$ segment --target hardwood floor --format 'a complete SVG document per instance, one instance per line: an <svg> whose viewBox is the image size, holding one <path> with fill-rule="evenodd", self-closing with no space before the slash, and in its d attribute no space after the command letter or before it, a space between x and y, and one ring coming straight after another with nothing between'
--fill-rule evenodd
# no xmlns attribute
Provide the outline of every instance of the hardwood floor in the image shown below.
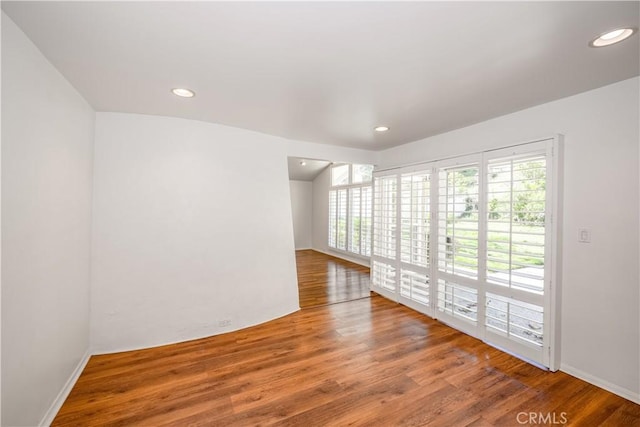
<svg viewBox="0 0 640 427"><path fill-rule="evenodd" d="M53 426L252 426L265 425L288 426L506 426L563 424L581 426L640 426L640 406L561 372L545 372L416 312L374 294L371 298L309 308L252 328L199 340L144 350L92 357L54 422Z"/></svg>
<svg viewBox="0 0 640 427"><path fill-rule="evenodd" d="M298 273L299 299L301 308L323 305L369 297L370 290L369 268L344 260L311 250L298 250L296 254Z"/></svg>

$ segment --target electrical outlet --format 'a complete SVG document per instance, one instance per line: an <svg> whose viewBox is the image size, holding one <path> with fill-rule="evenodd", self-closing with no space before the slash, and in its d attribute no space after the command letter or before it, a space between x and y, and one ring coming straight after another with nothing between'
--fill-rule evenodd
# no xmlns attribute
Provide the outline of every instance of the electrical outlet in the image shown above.
<svg viewBox="0 0 640 427"><path fill-rule="evenodd" d="M578 231L578 241L584 243L590 243L591 241L591 233L589 229L584 228L580 228Z"/></svg>
<svg viewBox="0 0 640 427"><path fill-rule="evenodd" d="M218 325L220 327L226 327L231 325L231 319L222 319L224 320L219 320Z"/></svg>

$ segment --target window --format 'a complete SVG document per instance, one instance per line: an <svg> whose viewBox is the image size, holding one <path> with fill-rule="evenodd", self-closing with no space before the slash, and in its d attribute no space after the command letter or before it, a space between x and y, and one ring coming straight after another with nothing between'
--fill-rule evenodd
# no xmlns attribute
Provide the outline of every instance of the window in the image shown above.
<svg viewBox="0 0 640 427"><path fill-rule="evenodd" d="M553 370L558 368L558 361L554 351L557 286L551 287L559 278L552 266L559 264L559 252L555 248L559 227L551 221L558 204L557 189L559 137L522 145L388 171L374 173L374 209L372 269L372 290L438 319L456 328Z"/></svg>
<svg viewBox="0 0 640 427"><path fill-rule="evenodd" d="M328 243L329 247L337 247L337 191L333 190L329 192L329 205L328 228Z"/></svg>
<svg viewBox="0 0 640 427"><path fill-rule="evenodd" d="M438 275L437 290L437 309L440 316L464 331L477 327L478 305L477 281L478 277L479 219L479 164L474 162L461 166L447 166L443 164L439 169L438 208L438 234L437 267Z"/></svg>
<svg viewBox="0 0 640 427"><path fill-rule="evenodd" d="M431 170L403 173L400 178L400 222L401 226L400 249L401 266L399 299L406 305L414 307L416 304L422 306L421 311L425 311L429 305L430 297L430 276L429 272L430 260L430 252L429 245L431 221Z"/></svg>
<svg viewBox="0 0 640 427"><path fill-rule="evenodd" d="M340 190L331 190L329 193L329 222L328 243L330 247L346 250L347 227L347 202L346 204L347 191L345 188Z"/></svg>
<svg viewBox="0 0 640 427"><path fill-rule="evenodd" d="M371 248L371 232L372 228L371 215L371 211L372 201L371 197L372 189L370 185L365 187L357 187L348 189L350 210L349 221L349 245L347 250L352 253L370 256Z"/></svg>
<svg viewBox="0 0 640 427"><path fill-rule="evenodd" d="M352 167L353 175L352 184L363 183L369 183L372 181L373 165L367 165L353 164Z"/></svg>
<svg viewBox="0 0 640 427"><path fill-rule="evenodd" d="M347 189L342 189L337 191L337 208L336 213L337 221L337 241L336 248L346 250L347 236Z"/></svg>
<svg viewBox="0 0 640 427"><path fill-rule="evenodd" d="M345 185L349 184L349 167L348 163L343 165L336 165L332 166L331 171L331 186L333 187Z"/></svg>
<svg viewBox="0 0 640 427"><path fill-rule="evenodd" d="M354 188L349 191L350 196L349 201L350 209L349 248L349 252L360 253L361 245L361 209L362 205L361 200L361 188Z"/></svg>
<svg viewBox="0 0 640 427"><path fill-rule="evenodd" d="M488 160L486 180L487 180L486 273L487 286L493 286L492 293L487 292L485 325L489 337L501 343L512 342L528 348L545 348L545 329L549 329L545 317L545 277L548 272L545 267L546 245L549 235L547 229L547 215L551 213L547 206L547 156L543 154L537 155L517 155L497 156Z"/></svg>
<svg viewBox="0 0 640 427"><path fill-rule="evenodd" d="M389 176L379 176L374 178L374 211L372 268L371 275L371 285L378 293L390 297L395 294L397 286L396 279L397 263L395 262L397 246L396 241L397 207L397 178L394 174Z"/></svg>
<svg viewBox="0 0 640 427"><path fill-rule="evenodd" d="M361 189L361 199L360 222L360 253L365 256L369 257L371 255L372 237L372 195L373 191L371 186L363 186Z"/></svg>
<svg viewBox="0 0 640 427"><path fill-rule="evenodd" d="M488 222L487 227L487 280L493 284L539 293L543 291L544 276L545 204L546 161L543 155L534 157L497 159L489 161L487 177L488 184L487 199Z"/></svg>
<svg viewBox="0 0 640 427"><path fill-rule="evenodd" d="M346 164L340 164L331 166L331 181L332 187L329 192L328 247L368 257L371 253L372 209L372 190L371 185L373 165Z"/></svg>
<svg viewBox="0 0 640 427"><path fill-rule="evenodd" d="M375 189L374 214L374 226L373 251L374 255L391 260L396 259L396 220L397 212L396 208L397 196L397 180L395 176L376 178L374 182Z"/></svg>
<svg viewBox="0 0 640 427"><path fill-rule="evenodd" d="M479 171L478 164L469 166L441 169L439 173L438 234L438 269L449 274L462 276L477 279L478 275L478 227L479 183L478 179Z"/></svg>
<svg viewBox="0 0 640 427"><path fill-rule="evenodd" d="M429 263L428 256L429 256L428 247L430 220L430 173L426 172L403 174L401 178L401 227L402 231L401 246L401 256L403 262L417 266L428 267Z"/></svg>

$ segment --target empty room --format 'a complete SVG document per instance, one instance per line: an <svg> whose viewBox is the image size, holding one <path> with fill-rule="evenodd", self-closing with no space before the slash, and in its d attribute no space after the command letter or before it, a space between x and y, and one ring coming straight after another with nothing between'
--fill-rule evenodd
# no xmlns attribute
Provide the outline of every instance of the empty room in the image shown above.
<svg viewBox="0 0 640 427"><path fill-rule="evenodd" d="M640 2L424 2L362 1L219 2L1 1L1 426L433 426L640 426Z"/></svg>

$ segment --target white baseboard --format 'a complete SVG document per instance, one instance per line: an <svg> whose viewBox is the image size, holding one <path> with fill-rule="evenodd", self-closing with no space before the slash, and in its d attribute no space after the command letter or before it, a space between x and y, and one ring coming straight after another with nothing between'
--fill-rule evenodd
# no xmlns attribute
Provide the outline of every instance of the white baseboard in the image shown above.
<svg viewBox="0 0 640 427"><path fill-rule="evenodd" d="M632 391L619 386L600 378L585 372L566 364L562 363L560 369L561 371L590 383L624 398L640 405L640 393L636 393Z"/></svg>
<svg viewBox="0 0 640 427"><path fill-rule="evenodd" d="M38 426L50 426L58 412L62 406L87 364L91 356L91 352L87 350L87 351L81 359L71 375L40 422Z"/></svg>

